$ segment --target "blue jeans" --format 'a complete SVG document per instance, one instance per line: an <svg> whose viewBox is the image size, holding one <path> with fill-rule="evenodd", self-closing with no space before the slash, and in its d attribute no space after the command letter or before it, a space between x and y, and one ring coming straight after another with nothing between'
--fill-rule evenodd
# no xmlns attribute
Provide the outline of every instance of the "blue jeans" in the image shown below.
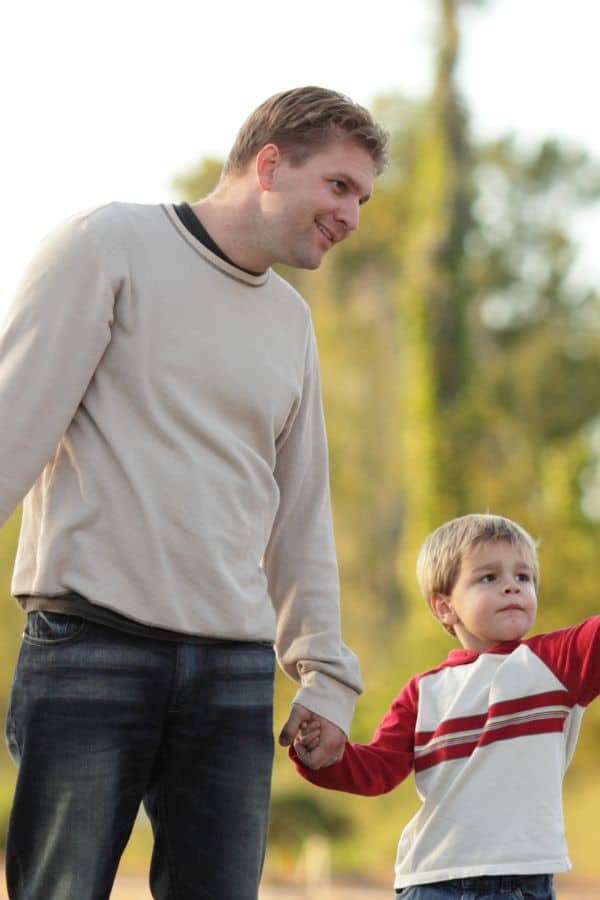
<svg viewBox="0 0 600 900"><path fill-rule="evenodd" d="M274 654L269 644L237 642L205 644L175 643L129 635L70 615L30 612L16 669L7 722L7 745L19 768L7 842L6 871L10 900L108 900L121 854L143 801L152 825L154 840L149 882L154 900L251 900L256 899L265 850L273 750L272 713Z"/></svg>
<svg viewBox="0 0 600 900"><path fill-rule="evenodd" d="M396 891L396 898L403 900L555 900L552 875L517 875L515 876L487 876L466 878L415 886Z"/></svg>

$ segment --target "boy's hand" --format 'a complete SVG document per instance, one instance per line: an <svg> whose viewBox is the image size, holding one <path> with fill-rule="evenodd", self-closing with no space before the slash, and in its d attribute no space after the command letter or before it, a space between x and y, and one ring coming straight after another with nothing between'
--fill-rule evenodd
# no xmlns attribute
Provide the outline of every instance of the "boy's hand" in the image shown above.
<svg viewBox="0 0 600 900"><path fill-rule="evenodd" d="M294 741L294 747L300 744L308 751L314 750L319 744L321 727L319 718L315 716L307 721L302 723Z"/></svg>
<svg viewBox="0 0 600 900"><path fill-rule="evenodd" d="M332 765L340 761L343 756L345 744L347 739L345 733L333 723L327 719L312 712L299 704L293 704L290 716L282 730L279 739L280 746L288 746L293 743L297 756L304 765L315 770ZM312 744L318 732L318 740L313 749L308 749L303 745L302 736L303 728L312 736L309 740Z"/></svg>

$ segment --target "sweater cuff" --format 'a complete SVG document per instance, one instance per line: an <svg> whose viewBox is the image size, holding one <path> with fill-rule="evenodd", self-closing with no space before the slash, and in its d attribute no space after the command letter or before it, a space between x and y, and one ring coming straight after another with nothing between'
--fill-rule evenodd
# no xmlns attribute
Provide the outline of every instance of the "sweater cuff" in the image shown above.
<svg viewBox="0 0 600 900"><path fill-rule="evenodd" d="M358 696L358 692L322 673L314 670L303 677L303 685L294 698L292 702L303 706L320 716L324 717L336 725L348 736L354 712L355 703Z"/></svg>

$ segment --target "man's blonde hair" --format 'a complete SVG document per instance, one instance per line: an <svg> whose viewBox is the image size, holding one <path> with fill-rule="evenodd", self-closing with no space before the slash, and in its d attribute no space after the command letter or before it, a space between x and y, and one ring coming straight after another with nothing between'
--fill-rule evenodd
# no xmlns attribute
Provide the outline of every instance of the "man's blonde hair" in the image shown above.
<svg viewBox="0 0 600 900"><path fill-rule="evenodd" d="M463 558L476 546L496 541L503 541L523 548L533 569L533 578L536 589L539 582L539 566L536 543L526 530L511 520L501 516L486 513L465 515L444 523L426 538L421 548L417 562L417 577L421 591L429 604L431 596L437 593L448 595L452 592L458 578Z"/></svg>
<svg viewBox="0 0 600 900"><path fill-rule="evenodd" d="M308 86L282 92L269 98L253 111L240 129L223 168L223 176L240 175L262 147L269 143L275 143L287 157L293 165L300 165L310 156L322 150L333 140L345 139L354 141L370 154L378 173L382 171L387 161L388 133L374 119L369 111L341 93L320 87Z"/></svg>

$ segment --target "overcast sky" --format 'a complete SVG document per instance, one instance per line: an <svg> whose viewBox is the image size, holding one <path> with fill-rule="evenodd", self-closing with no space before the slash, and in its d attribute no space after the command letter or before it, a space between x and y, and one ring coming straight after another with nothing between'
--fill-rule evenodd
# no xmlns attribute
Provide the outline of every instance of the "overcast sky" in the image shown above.
<svg viewBox="0 0 600 900"><path fill-rule="evenodd" d="M309 0L262 6L243 0L206 4L193 0L102 0L15 0L3 15L0 76L3 87L3 130L0 190L4 208L0 276L0 314L10 298L20 274L41 236L54 224L79 209L114 199L149 202L173 199L170 180L204 155L225 155L245 115L269 95L292 86L311 83L336 88L369 106L375 96L394 89L418 97L430 87L433 21L438 0ZM528 142L555 135L583 145L600 156L600 126L597 95L600 4L597 0L490 0L485 8L465 14L461 82L472 112L475 131L489 136L510 131ZM590 239L585 253L595 259Z"/></svg>

